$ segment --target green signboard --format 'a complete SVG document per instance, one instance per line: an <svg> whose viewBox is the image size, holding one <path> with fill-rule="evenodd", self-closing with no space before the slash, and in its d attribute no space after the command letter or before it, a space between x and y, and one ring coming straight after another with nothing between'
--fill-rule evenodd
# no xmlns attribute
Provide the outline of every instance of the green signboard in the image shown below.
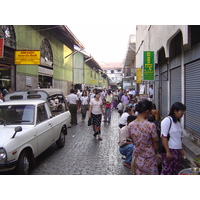
<svg viewBox="0 0 200 200"><path fill-rule="evenodd" d="M152 51L144 51L144 56L143 71L143 80L145 81L154 80L154 52Z"/></svg>

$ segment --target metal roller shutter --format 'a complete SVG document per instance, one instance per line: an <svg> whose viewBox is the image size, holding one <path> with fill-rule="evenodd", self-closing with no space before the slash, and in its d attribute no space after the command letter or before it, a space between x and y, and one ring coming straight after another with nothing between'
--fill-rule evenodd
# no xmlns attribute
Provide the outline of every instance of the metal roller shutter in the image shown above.
<svg viewBox="0 0 200 200"><path fill-rule="evenodd" d="M170 105L171 105L176 102L181 102L181 67L177 67L179 68L172 69L171 71L170 90L171 94L170 97Z"/></svg>
<svg viewBox="0 0 200 200"><path fill-rule="evenodd" d="M161 81L162 79L161 85L162 83L161 88L161 118L163 118L167 116L168 115L167 106L167 98L168 100L167 95L168 97L167 90L167 72L165 72L161 74Z"/></svg>
<svg viewBox="0 0 200 200"><path fill-rule="evenodd" d="M159 96L159 92L158 94L159 90L159 76L155 76L155 80L154 91L154 99L157 110L158 108L159 110L158 106Z"/></svg>
<svg viewBox="0 0 200 200"><path fill-rule="evenodd" d="M198 137L200 136L200 130L199 126L200 120L200 74L199 70L200 66L200 60L193 62L186 65L185 66L185 86L186 84L185 91L185 102L186 106L185 123L185 128L191 131L191 133L192 133Z"/></svg>

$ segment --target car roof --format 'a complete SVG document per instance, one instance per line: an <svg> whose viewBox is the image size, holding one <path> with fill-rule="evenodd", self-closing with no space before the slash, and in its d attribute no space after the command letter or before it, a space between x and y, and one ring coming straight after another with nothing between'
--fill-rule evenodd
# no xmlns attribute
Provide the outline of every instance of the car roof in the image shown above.
<svg viewBox="0 0 200 200"><path fill-rule="evenodd" d="M29 99L31 100L12 100L1 103L0 102L0 106L15 105L35 105L35 106L39 104L45 103L45 101L43 100Z"/></svg>
<svg viewBox="0 0 200 200"><path fill-rule="evenodd" d="M36 99L47 100L48 97L56 95L63 95L62 91L59 89L48 89L44 88L46 89L37 89L22 91L16 91L11 93L7 93L4 98L5 101L15 100L19 100Z"/></svg>

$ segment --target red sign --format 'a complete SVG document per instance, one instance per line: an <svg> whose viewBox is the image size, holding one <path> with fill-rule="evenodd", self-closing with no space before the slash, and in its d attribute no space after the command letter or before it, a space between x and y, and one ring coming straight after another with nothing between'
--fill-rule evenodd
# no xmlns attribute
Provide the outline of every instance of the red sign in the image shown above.
<svg viewBox="0 0 200 200"><path fill-rule="evenodd" d="M4 52L4 39L1 39L0 37L0 58L3 58Z"/></svg>

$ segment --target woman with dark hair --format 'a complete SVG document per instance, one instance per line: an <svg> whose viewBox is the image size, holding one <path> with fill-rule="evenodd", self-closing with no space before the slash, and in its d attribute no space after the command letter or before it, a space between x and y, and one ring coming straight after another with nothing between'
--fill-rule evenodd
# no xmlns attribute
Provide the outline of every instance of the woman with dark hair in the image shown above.
<svg viewBox="0 0 200 200"><path fill-rule="evenodd" d="M180 121L181 117L183 116L186 109L185 105L179 102L175 102L171 107L170 111L169 116L163 119L161 123L161 132L162 142L166 152L162 153L162 170L161 174L164 175L177 175L180 170L180 166L181 158L182 157L184 156L184 152L182 146L182 137L183 137L182 133L182 129Z"/></svg>
<svg viewBox="0 0 200 200"><path fill-rule="evenodd" d="M101 140L102 140L101 135L101 124L102 114L105 115L103 107L102 99L101 101L100 97L100 93L98 92L96 92L95 96L92 100L91 98L90 105L88 114L88 118L92 117L93 121L93 123L94 137L98 136L98 139Z"/></svg>
<svg viewBox="0 0 200 200"><path fill-rule="evenodd" d="M86 91L85 90L82 92L82 96L80 98L81 104L81 108L82 118L80 119L85 120L86 114L88 109L88 105L89 99Z"/></svg>
<svg viewBox="0 0 200 200"><path fill-rule="evenodd" d="M141 100L143 101L139 101L135 108L136 111L138 112L137 119L132 122L128 125L129 135L133 142L134 148L132 159L132 173L136 175L158 175L158 170L156 158L156 154L158 149L158 137L155 124L150 122L147 120L149 117L151 113L152 107L152 102L151 102L147 100Z"/></svg>

